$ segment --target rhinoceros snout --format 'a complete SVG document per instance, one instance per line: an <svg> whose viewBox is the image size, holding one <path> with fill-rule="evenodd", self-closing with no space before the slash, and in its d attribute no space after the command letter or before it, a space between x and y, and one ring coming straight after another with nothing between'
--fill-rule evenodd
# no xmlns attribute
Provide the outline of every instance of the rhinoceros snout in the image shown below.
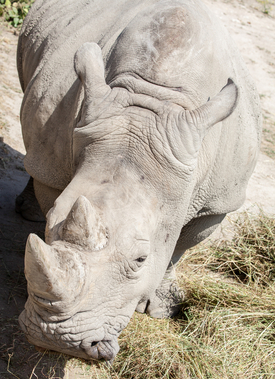
<svg viewBox="0 0 275 379"><path fill-rule="evenodd" d="M83 347L84 350L87 355L92 359L103 359L106 361L112 361L115 357L119 351L119 347L117 339L113 339L115 340L110 340L94 341L87 346Z"/></svg>

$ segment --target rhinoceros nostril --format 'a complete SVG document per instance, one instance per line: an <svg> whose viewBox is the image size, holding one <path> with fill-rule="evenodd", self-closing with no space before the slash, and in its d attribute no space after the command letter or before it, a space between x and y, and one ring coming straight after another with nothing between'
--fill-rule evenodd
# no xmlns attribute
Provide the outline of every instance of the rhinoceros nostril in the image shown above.
<svg viewBox="0 0 275 379"><path fill-rule="evenodd" d="M95 341L91 343L91 345L92 347L97 345L98 343L98 341Z"/></svg>

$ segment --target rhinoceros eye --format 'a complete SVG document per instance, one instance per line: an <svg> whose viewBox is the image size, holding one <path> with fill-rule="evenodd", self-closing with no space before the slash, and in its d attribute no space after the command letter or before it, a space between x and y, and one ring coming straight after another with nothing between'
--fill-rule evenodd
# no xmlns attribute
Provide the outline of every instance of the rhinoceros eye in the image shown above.
<svg viewBox="0 0 275 379"><path fill-rule="evenodd" d="M142 256L138 258L137 257L136 262L141 263L142 263L146 260L146 256Z"/></svg>
<svg viewBox="0 0 275 379"><path fill-rule="evenodd" d="M150 251L150 248L149 241L142 240L138 240L134 245L132 249L131 250L131 258L132 259L128 260L128 264L132 272L136 272L143 267L144 263L149 255Z"/></svg>
<svg viewBox="0 0 275 379"><path fill-rule="evenodd" d="M141 269L147 257L146 255L143 255L136 258L137 259L130 260L127 262L125 267L126 275L128 278L132 278L132 275L137 272Z"/></svg>

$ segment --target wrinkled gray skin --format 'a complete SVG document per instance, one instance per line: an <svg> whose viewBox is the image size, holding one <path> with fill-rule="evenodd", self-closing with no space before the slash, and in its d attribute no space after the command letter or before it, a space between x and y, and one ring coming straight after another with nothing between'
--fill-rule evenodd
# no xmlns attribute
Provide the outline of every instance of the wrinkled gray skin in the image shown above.
<svg viewBox="0 0 275 379"><path fill-rule="evenodd" d="M88 359L93 358L112 360L119 350L117 337L126 326L135 310L157 317L170 317L177 311L180 294L176 288L174 268L182 253L211 234L227 213L236 209L244 202L246 185L256 163L260 136L260 115L259 102L255 87L227 32L211 12L198 0L138 0L134 1L36 0L22 28L18 48L18 68L22 87L25 93L21 113L24 140L27 152L24 165L34 180L35 193L43 213L47 216L46 243L34 235L30 235L26 247L25 271L28 283L29 298L19 321L30 342L36 345Z"/></svg>

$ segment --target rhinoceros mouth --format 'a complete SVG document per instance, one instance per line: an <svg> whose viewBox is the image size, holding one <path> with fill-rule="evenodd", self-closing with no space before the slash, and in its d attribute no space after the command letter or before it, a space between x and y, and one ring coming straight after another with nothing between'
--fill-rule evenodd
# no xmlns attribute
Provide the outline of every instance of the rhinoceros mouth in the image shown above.
<svg viewBox="0 0 275 379"><path fill-rule="evenodd" d="M47 330L47 326L37 325L25 319L24 315L21 314L19 320L20 326L25 333L28 341L35 346L38 350L44 349L51 350L89 360L93 359L96 360L104 359L106 361L113 361L119 350L117 336L112 335L104 337L104 333L103 330L99 333L92 331L87 331L85 339L80 340L74 335L60 335L52 330L52 334Z"/></svg>
<svg viewBox="0 0 275 379"><path fill-rule="evenodd" d="M32 306L22 312L19 318L19 323L29 342L39 349L47 349L89 360L98 360L103 359L106 361L112 361L119 351L118 336L123 328L122 324L117 320L114 325L107 323L102 325L98 325L95 329L91 328L91 324L86 328L80 329L71 327L78 324L77 320L72 318L56 322L45 322ZM73 329L78 329L76 333Z"/></svg>
<svg viewBox="0 0 275 379"><path fill-rule="evenodd" d="M118 353L119 349L117 338L115 338L111 340L93 341L89 346L84 346L80 345L83 349L89 358L99 360L99 359L103 359L106 361L112 361Z"/></svg>
<svg viewBox="0 0 275 379"><path fill-rule="evenodd" d="M103 359L108 362L112 362L116 356L119 350L119 346L117 342L117 340L104 340L97 342L95 341L91 343L90 347L83 348L84 351L86 355L85 358L98 360ZM43 352L47 351L48 350L44 347L40 347L42 346L35 345L35 347L38 351ZM83 358L84 357L80 352L79 356Z"/></svg>
<svg viewBox="0 0 275 379"><path fill-rule="evenodd" d="M84 347L81 342L79 349L70 350L72 349L61 349L58 347L54 348L54 350L70 355L76 356L82 358L89 360L99 360L103 359L106 361L112 362L116 356L119 351L119 347L118 342L116 337L112 340L94 341ZM38 344L28 337L29 342L35 345L36 349L40 351L52 350L54 346L48 346L44 343Z"/></svg>

